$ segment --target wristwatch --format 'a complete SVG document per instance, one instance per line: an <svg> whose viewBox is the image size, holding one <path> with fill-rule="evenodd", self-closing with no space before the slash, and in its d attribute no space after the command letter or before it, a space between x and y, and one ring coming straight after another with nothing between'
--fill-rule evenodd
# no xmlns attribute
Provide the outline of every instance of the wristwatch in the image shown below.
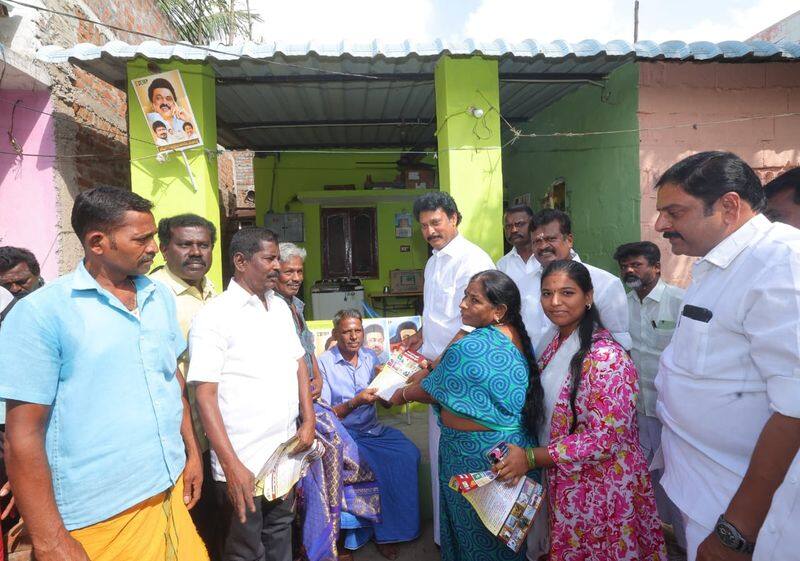
<svg viewBox="0 0 800 561"><path fill-rule="evenodd" d="M731 523L725 519L724 515L720 515L715 527L715 533L724 546L737 552L748 554L753 554L756 542L748 542L738 529Z"/></svg>

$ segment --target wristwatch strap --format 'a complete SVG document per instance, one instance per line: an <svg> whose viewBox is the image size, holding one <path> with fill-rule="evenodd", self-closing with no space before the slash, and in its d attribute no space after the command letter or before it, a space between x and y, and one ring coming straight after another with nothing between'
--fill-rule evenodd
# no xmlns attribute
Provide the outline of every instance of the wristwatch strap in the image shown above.
<svg viewBox="0 0 800 561"><path fill-rule="evenodd" d="M715 530L715 533L721 538L719 528L721 526L725 527L727 531L733 533L738 540L737 546L730 545L723 539L721 539L722 543L728 548L740 553L749 554L753 554L755 547L755 542L748 542L736 526L726 519L725 519L724 514L719 517Z"/></svg>

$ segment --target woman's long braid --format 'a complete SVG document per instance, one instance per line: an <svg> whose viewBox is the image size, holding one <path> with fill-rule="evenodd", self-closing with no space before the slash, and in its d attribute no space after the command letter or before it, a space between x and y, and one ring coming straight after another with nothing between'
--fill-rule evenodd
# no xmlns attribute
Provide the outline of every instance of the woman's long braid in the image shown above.
<svg viewBox="0 0 800 561"><path fill-rule="evenodd" d="M569 403L572 417L571 419L569 432L571 435L574 431L577 419L577 413L575 407L575 403L579 387L582 377L583 364L591 347L593 334L595 329L602 326L596 306L591 305L582 318L577 329L579 334L579 349L572 358L570 362L571 384L570 399Z"/></svg>
<svg viewBox="0 0 800 561"><path fill-rule="evenodd" d="M531 435L536 436L543 421L544 414L542 405L544 397L544 393L540 378L540 372L535 359L531 341L519 312L510 310L506 315L508 323L515 329L521 340L523 353L528 364L529 374L528 384L523 412L523 417L526 427Z"/></svg>

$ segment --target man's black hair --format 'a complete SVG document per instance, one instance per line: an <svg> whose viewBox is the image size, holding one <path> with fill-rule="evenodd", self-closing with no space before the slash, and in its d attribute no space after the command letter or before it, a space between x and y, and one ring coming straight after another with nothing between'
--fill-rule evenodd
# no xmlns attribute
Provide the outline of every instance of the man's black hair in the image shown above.
<svg viewBox="0 0 800 561"><path fill-rule="evenodd" d="M534 216L531 226L531 231L556 221L559 223L560 231L563 236L571 235L571 220L569 216L566 212L556 209L543 209Z"/></svg>
<svg viewBox="0 0 800 561"><path fill-rule="evenodd" d="M158 233L159 243L164 246L168 245L171 241L173 229L187 227L198 227L205 228L208 232L210 236L212 246L216 241L216 228L213 223L201 216L191 213L187 213L161 219L158 224Z"/></svg>
<svg viewBox="0 0 800 561"><path fill-rule="evenodd" d="M262 249L262 242L279 244L278 236L271 230L264 227L252 226L248 226L239 230L233 235L230 244L229 252L232 261L236 254L241 253L248 261L252 258L254 254Z"/></svg>
<svg viewBox="0 0 800 561"><path fill-rule="evenodd" d="M195 128L194 127L193 123L187 121L183 123L182 128L185 132L186 127L189 126L193 128Z"/></svg>
<svg viewBox="0 0 800 561"><path fill-rule="evenodd" d="M771 198L782 190L793 188L793 203L800 205L800 167L797 167L776 177L764 186L764 192L767 198Z"/></svg>
<svg viewBox="0 0 800 561"><path fill-rule="evenodd" d="M765 205L764 190L758 177L749 165L733 153L720 151L706 151L685 158L672 166L660 177L655 187L657 189L667 184L677 184L690 195L703 201L706 214L710 214L712 205L727 192L735 192L757 212L761 211Z"/></svg>
<svg viewBox="0 0 800 561"><path fill-rule="evenodd" d="M457 225L461 223L462 216L458 209L455 201L451 195L445 192L436 191L424 194L415 199L413 205L413 215L418 222L421 212L430 211L435 211L439 209L443 210L449 218L457 216Z"/></svg>
<svg viewBox="0 0 800 561"><path fill-rule="evenodd" d="M10 246L0 247L0 273L4 273L15 267L21 263L25 263L30 271L35 276L39 276L40 272L40 266L34 254L28 249Z"/></svg>
<svg viewBox="0 0 800 561"><path fill-rule="evenodd" d="M374 323L364 327L364 331L365 335L372 333L379 333L385 337L385 333L381 324Z"/></svg>
<svg viewBox="0 0 800 561"><path fill-rule="evenodd" d="M80 193L75 200L71 216L71 223L74 231L82 243L86 234L93 229L108 233L120 224L126 211L145 212L151 212L153 203L137 194L123 189L103 186L91 189Z"/></svg>
<svg viewBox="0 0 800 561"><path fill-rule="evenodd" d="M644 257L650 266L660 263L660 250L655 243L648 241L642 241L638 242L633 242L620 245L616 250L613 257L618 263L624 260L640 256Z"/></svg>
<svg viewBox="0 0 800 561"><path fill-rule="evenodd" d="M162 127L166 129L166 124L159 120L156 121L154 121L152 125L152 130L155 132L157 128Z"/></svg>
<svg viewBox="0 0 800 561"><path fill-rule="evenodd" d="M525 204L514 205L509 207L505 209L504 214L518 213L523 212L527 214L530 218L534 218L534 212L530 206Z"/></svg>
<svg viewBox="0 0 800 561"><path fill-rule="evenodd" d="M148 88L148 99L152 102L153 98L153 94L156 89L164 88L169 89L172 94L174 100L177 102L177 96L174 88L170 82L165 79L161 78L157 78L151 82Z"/></svg>

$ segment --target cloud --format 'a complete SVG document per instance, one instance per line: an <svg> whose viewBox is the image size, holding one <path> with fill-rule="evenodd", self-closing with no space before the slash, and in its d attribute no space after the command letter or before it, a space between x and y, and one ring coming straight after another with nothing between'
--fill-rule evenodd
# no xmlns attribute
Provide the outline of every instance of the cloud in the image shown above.
<svg viewBox="0 0 800 561"><path fill-rule="evenodd" d="M790 0L758 0L745 7L737 6L735 2L722 3L717 13L712 17L699 18L695 21L688 17L684 22L675 22L667 25L647 22L642 28L641 36L659 42L676 39L688 42L703 40L717 42L728 40L738 40L743 41L793 13L800 7Z"/></svg>
<svg viewBox="0 0 800 561"><path fill-rule="evenodd" d="M301 43L306 41L335 42L343 40L351 42L364 42L376 39L386 42L397 42L407 39L418 41L429 40L431 33L431 22L433 14L433 0L406 0L394 3L394 9L389 9L388 2L370 0L340 0L336 2L317 0L306 0L290 2L282 2L262 0L250 0L251 9L260 14L264 21L254 25L253 38L264 42L281 41Z"/></svg>
<svg viewBox="0 0 800 561"><path fill-rule="evenodd" d="M483 41L489 41L500 38L515 42L527 39L535 39L540 42L546 42L558 39L575 42L590 38L605 41L633 36L632 8L626 20L623 16L621 7L622 3L614 0L560 0L555 2L547 1L517 0L484 0L480 6L470 15L464 29L464 36Z"/></svg>

